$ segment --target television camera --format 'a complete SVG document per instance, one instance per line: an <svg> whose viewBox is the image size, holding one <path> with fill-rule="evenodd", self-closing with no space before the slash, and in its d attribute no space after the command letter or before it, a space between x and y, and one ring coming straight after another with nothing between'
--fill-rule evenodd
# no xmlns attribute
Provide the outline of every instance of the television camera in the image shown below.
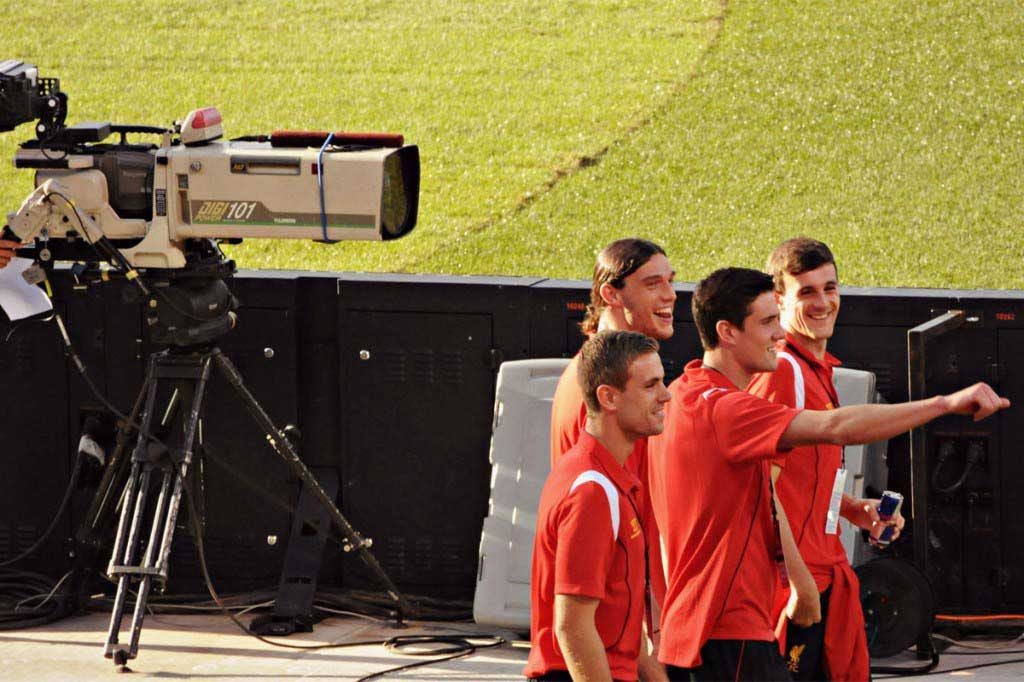
<svg viewBox="0 0 1024 682"><path fill-rule="evenodd" d="M223 122L216 108L197 109L171 128L90 122L66 127L67 99L57 78L41 78L35 65L9 59L0 63L0 133L35 119L35 138L20 144L14 166L35 171L35 188L16 212L8 214L3 237L23 244L17 254L36 260L31 272L42 281L57 261L73 261L74 276L90 284L120 273L138 287L151 340L168 348L150 356L142 388L127 418L104 401L121 419L116 448L108 460L97 492L76 537L76 565L66 591L82 583L119 512L107 576L118 585L104 654L122 665L136 656L150 589L167 581L169 554L193 453L202 450L202 401L213 371L218 371L232 387L278 454L343 534L343 547L358 554L392 599L399 619L412 609L367 548L372 544L352 527L297 455L294 431L278 429L246 387L233 363L215 345L234 326L237 304L225 281L236 269L220 250L219 243L247 238L310 239L321 241L398 239L412 230L418 217L419 151L397 134L291 131L223 140ZM136 594L128 646L118 642L122 616L130 593ZM55 315L72 361L91 385L59 316ZM159 135L160 143L128 141L128 135Z"/></svg>
<svg viewBox="0 0 1024 682"><path fill-rule="evenodd" d="M212 107L196 110L170 128L91 122L65 126L68 98L60 89L59 79L39 77L36 66L11 59L0 63L0 133L35 119L36 138L22 143L13 158L16 167L35 171L35 188L16 212L8 214L5 235L30 246L21 252L46 266L56 261L109 262L138 284L150 302L150 327L155 342L189 346L224 334L230 297L221 281L234 271L234 263L223 258L217 242L237 242L246 238L340 240L391 240L407 235L416 224L419 188L419 152L398 134L301 131L282 131L224 141L222 116ZM161 142L129 142L128 135L158 135ZM164 296L153 299L149 281L165 289Z"/></svg>

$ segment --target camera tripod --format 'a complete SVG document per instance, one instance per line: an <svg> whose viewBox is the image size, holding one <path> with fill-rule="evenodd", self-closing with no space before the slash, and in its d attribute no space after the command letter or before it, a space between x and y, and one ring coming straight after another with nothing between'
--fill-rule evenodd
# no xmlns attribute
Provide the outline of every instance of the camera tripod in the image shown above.
<svg viewBox="0 0 1024 682"><path fill-rule="evenodd" d="M146 376L127 423L121 424L115 449L88 516L91 526L84 532L94 538L81 538L80 546L97 548L95 537L103 518L117 501L116 491L126 465L131 464L120 501L121 510L107 575L118 582L104 654L119 666L136 657L148 599L154 580L165 583L179 506L185 488L197 441L201 441L201 409L208 382L214 368L227 380L261 428L269 444L325 510L335 526L344 534L346 551L356 551L393 600L400 618L411 613L411 607L368 549L369 543L353 528L302 461L284 433L280 432L246 386L234 365L215 345L198 348L173 347L150 356ZM127 647L120 642L121 625L132 583L138 586ZM136 434L130 461L125 458L127 444L131 443L133 430Z"/></svg>

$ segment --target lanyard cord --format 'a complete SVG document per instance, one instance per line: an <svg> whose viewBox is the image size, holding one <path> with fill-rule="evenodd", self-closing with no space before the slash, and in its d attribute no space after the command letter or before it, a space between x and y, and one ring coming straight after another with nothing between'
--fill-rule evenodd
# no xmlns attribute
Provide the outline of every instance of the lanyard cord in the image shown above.
<svg viewBox="0 0 1024 682"><path fill-rule="evenodd" d="M650 565L649 550L645 528L641 516L631 495L627 492L625 496L634 512L635 517L640 528L644 546L644 564L645 586L645 619L647 623L648 631L648 636L652 637L656 632L653 621L652 596L650 573Z"/></svg>
<svg viewBox="0 0 1024 682"><path fill-rule="evenodd" d="M822 387L831 400L834 408L840 407L840 403L837 389L834 385L826 381L804 356L801 349L798 349L792 342L787 341L786 346L790 351L797 355L808 364L811 372ZM845 452L845 447L841 447L841 468L846 469ZM818 451L818 445L813 445L817 457Z"/></svg>

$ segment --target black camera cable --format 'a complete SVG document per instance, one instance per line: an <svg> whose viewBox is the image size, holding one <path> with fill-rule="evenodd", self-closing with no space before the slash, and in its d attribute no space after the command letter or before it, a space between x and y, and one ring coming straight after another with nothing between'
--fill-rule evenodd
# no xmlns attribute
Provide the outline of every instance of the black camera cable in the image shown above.
<svg viewBox="0 0 1024 682"><path fill-rule="evenodd" d="M11 603L13 607L0 609L0 631L21 629L43 625L57 621L70 614L69 602L64 595L57 593L68 574L55 583L49 576L27 571L11 569L0 569L0 601L5 605ZM26 608L25 603L41 597L40 603Z"/></svg>
<svg viewBox="0 0 1024 682"><path fill-rule="evenodd" d="M76 204L68 197L59 191L50 191L43 198L49 200L52 196L61 199L70 209L78 224L79 232L84 240L102 260L109 263L127 279L138 286L144 297L156 297L160 299L161 303L183 317L194 321L203 322L208 321L176 306L173 300L157 287L150 288L145 282L141 273L130 264L120 251L104 235L97 239L92 239L85 226L85 222ZM49 281L46 285L49 292Z"/></svg>
<svg viewBox="0 0 1024 682"><path fill-rule="evenodd" d="M933 653L933 664L927 664L919 668L904 668L897 666L871 667L872 673L902 676L923 676L963 672L983 668L1020 663L1024 663L1024 659L1020 658L995 661L943 670L933 670L937 665L938 653ZM943 655L1007 655L1024 653L1023 649L1000 649L996 647L980 647L976 650L968 651L943 651ZM968 647L969 645L939 635L935 636L956 646ZM1010 644L1018 642L1019 638Z"/></svg>
<svg viewBox="0 0 1024 682"><path fill-rule="evenodd" d="M151 288L146 284L140 272L133 267L116 247L103 235L98 239L91 239L86 229L84 221L76 204L69 198L61 192L51 191L43 198L57 197L66 203L75 217L82 237L96 253L100 258L108 262L128 280L137 285L144 296L149 297L154 296L159 298L162 303L186 319L202 322L206 320L192 314L176 305L166 294L155 287Z"/></svg>
<svg viewBox="0 0 1024 682"><path fill-rule="evenodd" d="M933 653L932 662L916 668L905 668L898 666L871 666L871 674L900 677L907 676L921 676L944 675L991 667L1024 663L1024 658L1019 658L988 662L971 665L939 670L934 669L938 666L938 653ZM973 655L991 652L945 652L946 655ZM1008 651L1002 653L1023 653L1019 651ZM889 679L885 677L879 679Z"/></svg>
<svg viewBox="0 0 1024 682"><path fill-rule="evenodd" d="M202 322L204 318L197 317L174 305L172 301L158 289L151 289L146 285L141 273L132 266L118 249L104 236L94 240L89 237L84 221L77 207L73 201L60 192L51 191L45 197L55 196L64 201L70 208L79 226L79 231L84 239L100 258L108 262L123 274L126 279L135 283L145 296L158 296L166 304L177 313L189 319Z"/></svg>
<svg viewBox="0 0 1024 682"><path fill-rule="evenodd" d="M82 454L78 453L75 460L66 490L55 514L49 525L33 544L16 557L0 562L0 568L5 568L22 560L31 555L41 547L51 535L64 515L78 481L81 470Z"/></svg>
<svg viewBox="0 0 1024 682"><path fill-rule="evenodd" d="M144 296L149 297L154 296L160 298L163 303L183 317L195 321L202 322L206 320L178 307L166 294L155 287L151 289L145 282L141 274L127 260L115 246L104 236L94 240L90 238L83 219L76 204L69 198L61 192L51 191L43 198L57 197L66 203L78 223L79 231L83 238L102 260L108 262L128 280L136 284ZM46 280L47 293L52 297L48 280Z"/></svg>
<svg viewBox="0 0 1024 682"><path fill-rule="evenodd" d="M205 585L211 597L224 614L245 634L272 646L296 650L317 650L382 645L391 652L419 656L439 656L443 657L398 666L362 677L358 682L362 682L400 671L444 662L471 655L482 649L498 647L507 642L503 637L487 633L453 633L433 635L413 635L397 636L386 639L367 640L308 645L287 644L275 641L253 632L232 612L224 605L212 582L206 557L201 524L189 486L183 486L192 529L192 535ZM442 645L442 648L432 648L419 651L404 651L405 647ZM474 640L484 640L484 643L474 643Z"/></svg>
<svg viewBox="0 0 1024 682"><path fill-rule="evenodd" d="M43 198L49 200L53 195L64 201L71 210L77 220L82 237L93 249L96 253L109 262L116 268L122 271L126 279L135 283L145 296L150 296L151 292L141 278L138 271L133 267L119 250L103 235L95 239L90 238L83 219L76 204L61 192L50 191Z"/></svg>
<svg viewBox="0 0 1024 682"><path fill-rule="evenodd" d="M933 672L940 662L939 654L933 650L930 662L916 667L890 666L880 666L870 665L870 671L872 675L917 676L939 674L938 672ZM950 671L941 671L944 672L952 672Z"/></svg>

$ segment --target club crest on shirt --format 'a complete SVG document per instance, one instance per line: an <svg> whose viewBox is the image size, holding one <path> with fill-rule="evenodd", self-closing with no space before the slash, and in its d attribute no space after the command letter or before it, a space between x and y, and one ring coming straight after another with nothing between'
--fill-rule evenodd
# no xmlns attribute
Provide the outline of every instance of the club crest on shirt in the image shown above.
<svg viewBox="0 0 1024 682"><path fill-rule="evenodd" d="M630 540L635 538L642 534L642 528L637 518L633 517L630 523L631 531Z"/></svg>

